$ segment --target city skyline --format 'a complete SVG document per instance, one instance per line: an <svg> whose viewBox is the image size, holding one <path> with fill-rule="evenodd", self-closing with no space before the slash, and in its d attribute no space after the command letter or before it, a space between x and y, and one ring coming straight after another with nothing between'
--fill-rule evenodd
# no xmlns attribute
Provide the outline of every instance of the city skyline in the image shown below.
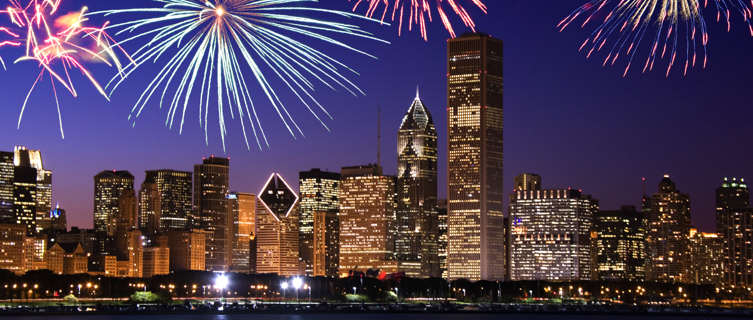
<svg viewBox="0 0 753 320"><path fill-rule="evenodd" d="M744 80L729 80L750 73L751 66L736 64L743 52L749 52L753 43L734 41L740 31L715 33L711 69L696 71L681 79L674 73L668 81L661 74L633 75L628 80L620 79L618 70L600 68L599 64L585 63L573 43L583 37L577 32L557 33L552 26L570 9L570 4L554 4L534 14L542 23L521 28L521 23L534 15L522 9L519 2L489 3L490 11L503 15L506 19L478 16L478 29L506 41L507 68L506 111L505 194L512 189L511 177L525 171L543 174L552 187L578 186L599 198L604 210L640 204L641 177L648 177L650 185L655 185L664 173L669 173L692 199L693 224L705 231L714 231L714 190L719 178L726 176L753 176L744 139L724 139L730 136L749 136L753 130L745 121L749 113L743 103L751 99L743 89L749 84ZM393 36L390 30L373 30L391 39L395 45L374 50L383 62L375 66L365 66L359 79L368 93L368 97L354 98L335 93L323 98L335 117L331 124L332 133L327 133L300 113L307 138L293 141L270 124L275 132L270 150L247 152L235 144L229 144L229 156L236 160L230 183L238 191L254 191L270 172L277 171L292 178L299 171L315 167L337 171L339 167L375 161L375 124L376 104L383 106L383 158L388 158L406 100L414 96L416 83L421 85L422 97L436 119L440 146L445 144L445 98L444 35L440 26L431 26L429 43L418 42L413 35ZM66 140L60 140L53 115L37 95L20 130L15 130L16 108L5 108L0 123L0 133L8 139L1 149L8 150L16 144L44 151L45 166L55 172L54 199L67 211L70 224L90 228L91 220L90 177L102 170L116 168L130 171L136 175L137 187L143 180L143 170L164 168L189 171L196 159L209 154L222 154L220 142L212 140L207 148L197 139L203 132L189 125L183 137L161 127L162 115L154 111L133 130L124 118L135 87L114 96L111 105L94 98L89 90L82 88L80 100L64 100L64 118L67 129ZM723 154L724 150L741 150L741 156L708 158L703 155ZM383 78L396 71L410 74L386 85ZM439 186L446 182L444 163L440 161ZM395 164L385 161L385 173L396 174ZM673 145L658 142L659 135L679 142ZM0 76L12 77L17 74L11 69ZM571 141L583 142L576 147L568 147ZM674 92L692 92L687 98ZM10 97L9 106L16 106L15 97ZM73 157L68 152L73 149L81 151ZM445 191L440 187L440 198L446 198ZM17 84L9 83L9 90L15 90ZM270 159L287 159L277 164ZM582 75L573 80L568 74ZM550 50L553 44L562 50ZM721 28L712 22L710 28ZM668 124L676 130L665 130ZM440 158L446 156L440 147Z"/></svg>

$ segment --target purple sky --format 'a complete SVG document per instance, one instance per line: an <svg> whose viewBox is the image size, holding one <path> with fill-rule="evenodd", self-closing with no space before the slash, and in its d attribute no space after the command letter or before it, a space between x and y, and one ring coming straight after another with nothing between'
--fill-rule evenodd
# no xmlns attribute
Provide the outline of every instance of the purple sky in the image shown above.
<svg viewBox="0 0 753 320"><path fill-rule="evenodd" d="M711 21L711 62L708 70L695 70L683 79L676 71L667 80L661 72L645 75L631 73L627 79L620 78L622 68L602 68L599 62L587 62L577 49L587 33L575 28L559 34L553 26L582 0L549 1L545 4L522 0L488 0L489 15L483 16L474 10L480 30L505 40L505 187L510 190L514 176L524 171L542 174L545 187L575 187L595 196L606 210L640 202L642 176L648 177L648 190L653 193L663 173L670 173L681 191L691 193L693 221L707 231L714 229L714 191L723 175L753 177L752 142L753 63L747 62L753 51L753 41L737 19L732 34ZM356 45L380 57L375 61L340 50L327 51L362 72L356 80L367 93L367 97L354 97L319 86L316 93L336 118L328 123L332 131L327 133L290 95L282 96L308 136L293 141L263 101L258 106L272 145L267 151L245 150L237 123L231 122L227 156L231 156L231 183L234 191L257 192L271 171L279 171L296 186L297 172L315 167L337 171L340 167L376 161L376 105L383 106L383 163L388 173L394 173L396 165L396 130L419 85L423 100L433 114L440 136L440 146L445 146L446 70L445 31L437 24L431 26L429 43L421 40L413 33L397 37L394 29L373 24L365 27L393 43L385 45L367 41L353 41ZM0 149L10 150L15 143L42 150L46 166L54 171L54 200L68 211L70 225L92 226L93 176L104 169L131 170L140 186L144 170L164 168L189 170L207 154L223 154L216 125L210 127L210 146L205 145L195 112L190 113L183 136L163 126L165 112L152 103L133 129L126 117L137 97L158 69L149 66L127 82L108 103L77 75L79 99L61 93L66 140L59 138L54 101L46 84L33 94L20 131L16 129L17 116L26 93L37 73L33 63L9 65L9 70L1 73ZM348 1L326 0L326 7L348 9ZM91 10L103 9L111 1L88 1ZM104 81L110 71L95 65L94 70ZM444 161L440 161L440 184L445 182ZM78 0L69 0L71 11L83 4ZM134 0L132 5L150 5L146 0ZM3 57L16 54L2 50Z"/></svg>

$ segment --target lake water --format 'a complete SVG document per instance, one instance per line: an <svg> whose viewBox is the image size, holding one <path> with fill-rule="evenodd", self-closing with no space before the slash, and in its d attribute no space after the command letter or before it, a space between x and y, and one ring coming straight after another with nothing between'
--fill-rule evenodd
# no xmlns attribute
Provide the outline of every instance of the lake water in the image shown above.
<svg viewBox="0 0 753 320"><path fill-rule="evenodd" d="M735 318L696 316L682 316L640 315L631 316L619 315L615 316L605 315L577 315L555 314L369 314L347 313L338 313L334 314L249 314L215 315L200 314L194 315L116 315L54 316L14 316L13 320L82 320L82 318L86 320L550 320L554 319L561 320L618 320L657 319L670 320L693 319L701 320L706 319L733 319Z"/></svg>

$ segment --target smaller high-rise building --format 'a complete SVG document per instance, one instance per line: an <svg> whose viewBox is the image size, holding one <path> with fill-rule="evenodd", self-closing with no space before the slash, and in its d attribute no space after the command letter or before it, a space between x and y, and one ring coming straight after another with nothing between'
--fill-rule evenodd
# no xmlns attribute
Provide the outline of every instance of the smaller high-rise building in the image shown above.
<svg viewBox="0 0 753 320"><path fill-rule="evenodd" d="M184 230L188 225L188 220L192 210L192 173L166 169L158 170L146 171L145 179L142 185L142 190L149 195L152 202L151 210L147 210L151 207L147 206L142 218L148 226L150 218L155 221L151 224L157 224L156 228L160 231L179 230Z"/></svg>
<svg viewBox="0 0 753 320"><path fill-rule="evenodd" d="M168 232L168 242L170 249L170 269L175 272L186 271L202 271L206 270L206 240L208 237L208 232L198 229L186 231L172 231Z"/></svg>
<svg viewBox="0 0 753 320"><path fill-rule="evenodd" d="M170 249L168 236L162 235L154 238L152 245L143 249L143 272L142 274L144 278L149 278L160 275L166 275L170 273Z"/></svg>
<svg viewBox="0 0 753 320"><path fill-rule="evenodd" d="M282 276L288 276L301 275L304 267L299 260L299 236L298 205L299 197L295 192L279 174L273 173L258 194L256 212L256 226L257 234L256 241L257 255L256 272L262 274L276 274Z"/></svg>
<svg viewBox="0 0 753 320"><path fill-rule="evenodd" d="M34 237L26 237L24 240L24 253L25 271L29 271L46 269L47 265L45 259L48 242L47 236L39 235Z"/></svg>
<svg viewBox="0 0 753 320"><path fill-rule="evenodd" d="M49 215L50 219L50 228L53 234L67 231L67 222L66 211L56 204L56 207L50 211Z"/></svg>
<svg viewBox="0 0 753 320"><path fill-rule="evenodd" d="M724 276L723 240L715 233L710 233L700 232L696 229L692 228L689 235L690 245L689 261L688 265L689 269L687 272L690 283L699 284L709 284L718 285L722 283Z"/></svg>
<svg viewBox="0 0 753 320"><path fill-rule="evenodd" d="M687 274L689 259L689 236L691 227L690 210L690 196L679 191L669 175L665 175L659 184L659 191L646 199L644 211L647 218L647 238L648 268L647 279L651 281L670 282L689 282L690 280Z"/></svg>
<svg viewBox="0 0 753 320"><path fill-rule="evenodd" d="M723 277L723 283L730 286L743 287L753 287L753 210L750 206L750 192L744 178L724 178L716 191L716 209L717 233L722 244L722 255L724 272Z"/></svg>
<svg viewBox="0 0 753 320"><path fill-rule="evenodd" d="M14 176L14 153L10 152L0 151L0 223L15 223L14 202L13 192L14 188L13 182Z"/></svg>
<svg viewBox="0 0 753 320"><path fill-rule="evenodd" d="M534 190L516 190L511 197L510 204L511 234L510 275L513 281L530 280L558 281L591 280L591 255L591 233L594 214L598 211L598 201L578 190L566 189L536 189Z"/></svg>
<svg viewBox="0 0 753 320"><path fill-rule="evenodd" d="M631 206L624 206L620 210L612 211L600 211L594 215L593 230L593 248L595 252L595 262L594 269L595 279L615 281L637 281L644 280L646 275L645 269L646 255L645 241L646 231L646 222L644 214Z"/></svg>
<svg viewBox="0 0 753 320"><path fill-rule="evenodd" d="M339 195L340 203L340 237L339 272L341 276L346 276L354 271L380 270L387 273L394 273L398 271L398 265L394 250L395 246L396 227L395 204L395 178L383 175L380 165L368 165L366 166L346 167L342 169L342 181Z"/></svg>
<svg viewBox="0 0 753 320"><path fill-rule="evenodd" d="M51 210L52 200L52 172L45 169L42 160L41 151L37 150L31 150L23 146L16 146L14 149L14 161L17 166L31 167L35 169L37 174L36 181L37 182L36 189L36 233L42 232L50 227L49 211Z"/></svg>
<svg viewBox="0 0 753 320"><path fill-rule="evenodd" d="M448 278L447 267L447 253L448 237L447 232L448 228L447 221L447 200L443 199L438 202L437 216L438 220L438 255L440 266L441 276L444 280Z"/></svg>
<svg viewBox="0 0 753 320"><path fill-rule="evenodd" d="M26 236L28 230L26 225L20 224L0 224L0 269L8 270L17 274L22 274L26 272L26 269L24 245Z"/></svg>
<svg viewBox="0 0 753 320"><path fill-rule="evenodd" d="M27 227L27 234L31 235L37 233L37 228L36 224L37 218L37 170L30 166L22 164L14 168L14 211L16 220L15 223L23 225Z"/></svg>
<svg viewBox="0 0 753 320"><path fill-rule="evenodd" d="M313 255L312 259L313 267L313 276L337 277L339 264L339 218L336 210L332 210L328 212L314 212L313 239Z"/></svg>
<svg viewBox="0 0 753 320"><path fill-rule="evenodd" d="M251 267L251 251L257 249L252 247L252 239L256 238L255 231L256 195L247 193L231 192L228 196L229 206L233 222L233 238L232 257L230 271L240 273L251 273L255 271L255 265Z"/></svg>
<svg viewBox="0 0 753 320"><path fill-rule="evenodd" d="M94 227L97 232L104 233L111 238L116 231L120 205L120 198L122 194L134 191L134 177L129 171L119 171L114 170L110 171L102 171L94 177Z"/></svg>
<svg viewBox="0 0 753 320"><path fill-rule="evenodd" d="M314 228L314 215L320 212L333 212L337 214L339 207L339 200L338 195L341 176L339 173L326 172L319 169L314 169L299 173L299 191L300 201L299 210L300 214L299 227L299 250L301 259L305 266L305 270L307 275L315 274L313 263L315 251L314 242L315 233Z"/></svg>

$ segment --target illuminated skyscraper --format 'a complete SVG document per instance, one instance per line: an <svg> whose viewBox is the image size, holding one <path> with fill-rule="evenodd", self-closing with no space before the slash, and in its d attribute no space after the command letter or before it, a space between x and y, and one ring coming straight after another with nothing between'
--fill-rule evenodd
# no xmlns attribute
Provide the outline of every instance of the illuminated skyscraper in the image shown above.
<svg viewBox="0 0 753 320"><path fill-rule="evenodd" d="M158 187L156 183L142 183L139 193L139 227L144 234L152 235L158 233L160 229L160 223L162 210L161 207L161 198Z"/></svg>
<svg viewBox="0 0 753 320"><path fill-rule="evenodd" d="M146 171L145 179L140 193L151 199L152 206L145 205L143 212L140 213L142 227L146 227L149 223L150 219L158 223L157 230L161 231L178 230L184 230L188 225L188 217L190 216L192 208L192 173L172 170L162 169L164 170ZM156 189L157 200L152 198Z"/></svg>
<svg viewBox="0 0 753 320"><path fill-rule="evenodd" d="M256 239L257 257L256 272L262 274L275 274L283 276L301 275L303 271L299 259L298 201L299 197L295 192L279 174L274 173L269 178L260 192L259 192L256 211L256 225L257 235Z"/></svg>
<svg viewBox="0 0 753 320"><path fill-rule="evenodd" d="M251 259L251 251L257 250L252 245L256 236L255 231L256 195L247 193L241 193L233 192L228 195L229 207L230 208L233 222L233 244L230 271L241 273L254 273L256 265L250 265Z"/></svg>
<svg viewBox="0 0 753 320"><path fill-rule="evenodd" d="M596 279L617 281L622 280L636 281L645 279L646 273L645 267L646 257L646 220L644 214L638 211L634 207L627 206L615 211L600 211L595 214L593 230L594 241L593 245L596 255L595 271Z"/></svg>
<svg viewBox="0 0 753 320"><path fill-rule="evenodd" d="M500 280L504 278L505 270L503 187L503 42L483 34L467 34L448 41L448 224L449 228L448 269L450 279L466 278L472 280Z"/></svg>
<svg viewBox="0 0 753 320"><path fill-rule="evenodd" d="M395 248L401 271L412 277L437 277L441 275L438 252L437 181L437 133L430 113L421 100L417 90L416 96L404 117L399 128L397 145L398 153L397 198L397 235ZM416 268L404 268L408 265Z"/></svg>
<svg viewBox="0 0 753 320"><path fill-rule="evenodd" d="M15 223L15 216L13 208L13 191L14 161L14 153L8 152L0 151L0 223L5 223L10 224Z"/></svg>
<svg viewBox="0 0 753 320"><path fill-rule="evenodd" d="M13 185L15 223L27 226L27 234L31 235L37 232L37 174L37 169L32 167L28 156L16 157ZM17 148L16 153L26 154L27 150Z"/></svg>
<svg viewBox="0 0 753 320"><path fill-rule="evenodd" d="M554 189L548 190L537 189L533 190L516 190L511 197L510 207L511 231L510 275L512 281L531 280L564 281L591 279L591 231L594 214L598 211L598 202L580 191L568 189Z"/></svg>
<svg viewBox="0 0 753 320"><path fill-rule="evenodd" d="M690 249L689 256L688 271L688 282L696 284L709 284L718 285L723 283L724 273L723 239L715 233L710 233L700 232L696 229L692 228L689 235Z"/></svg>
<svg viewBox="0 0 753 320"><path fill-rule="evenodd" d="M14 149L14 161L17 166L29 166L36 169L37 175L36 181L37 185L36 190L36 233L50 228L50 220L49 213L52 208L52 172L44 168L40 150L30 150L22 146L16 146Z"/></svg>
<svg viewBox="0 0 753 320"><path fill-rule="evenodd" d="M397 272L397 263L394 253L394 243L396 230L395 205L395 177L382 175L382 168L377 165L347 167L342 169L342 181L339 195L340 203L340 259L339 273L346 276L352 271L366 271L370 269L380 270L387 273Z"/></svg>
<svg viewBox="0 0 753 320"><path fill-rule="evenodd" d="M125 192L134 192L134 176L127 171L113 171L103 171L94 177L94 226L96 231L104 233L111 237L114 236L119 215L120 198Z"/></svg>
<svg viewBox="0 0 753 320"><path fill-rule="evenodd" d="M339 219L337 210L332 210L328 212L318 211L314 213L313 244L313 253L312 260L313 268L312 272L313 276L338 277L339 257Z"/></svg>
<svg viewBox="0 0 753 320"><path fill-rule="evenodd" d="M678 191L675 184L666 174L659 184L659 191L647 199L645 212L647 217L647 241L648 267L647 279L651 281L674 282L690 281L686 272L689 261L689 236L691 227L690 202L689 196Z"/></svg>
<svg viewBox="0 0 753 320"><path fill-rule="evenodd" d="M304 172L300 172L299 177L299 185L300 203L299 210L300 214L299 241L301 259L305 265L307 276L314 273L313 261L314 247L314 215L319 212L333 212L336 216L339 209L339 205L338 194L341 177L339 173L326 172L319 169L314 169Z"/></svg>
<svg viewBox="0 0 753 320"><path fill-rule="evenodd" d="M716 192L716 204L717 232L722 243L724 266L723 282L728 285L733 285L737 287L753 287L753 211L750 207L750 192L744 179L731 178L724 178L721 185Z"/></svg>
<svg viewBox="0 0 753 320"><path fill-rule="evenodd" d="M441 276L443 279L447 279L448 275L447 266L447 255L448 237L447 233L448 229L447 220L447 200L439 200L438 205L438 254L440 266Z"/></svg>
<svg viewBox="0 0 753 320"><path fill-rule="evenodd" d="M193 219L193 226L210 232L206 246L207 252L206 265L208 271L227 271L231 263L232 251L233 223L228 204L227 196L229 192L229 159L212 156L203 160L203 164L194 166L194 194L193 198L196 215Z"/></svg>

